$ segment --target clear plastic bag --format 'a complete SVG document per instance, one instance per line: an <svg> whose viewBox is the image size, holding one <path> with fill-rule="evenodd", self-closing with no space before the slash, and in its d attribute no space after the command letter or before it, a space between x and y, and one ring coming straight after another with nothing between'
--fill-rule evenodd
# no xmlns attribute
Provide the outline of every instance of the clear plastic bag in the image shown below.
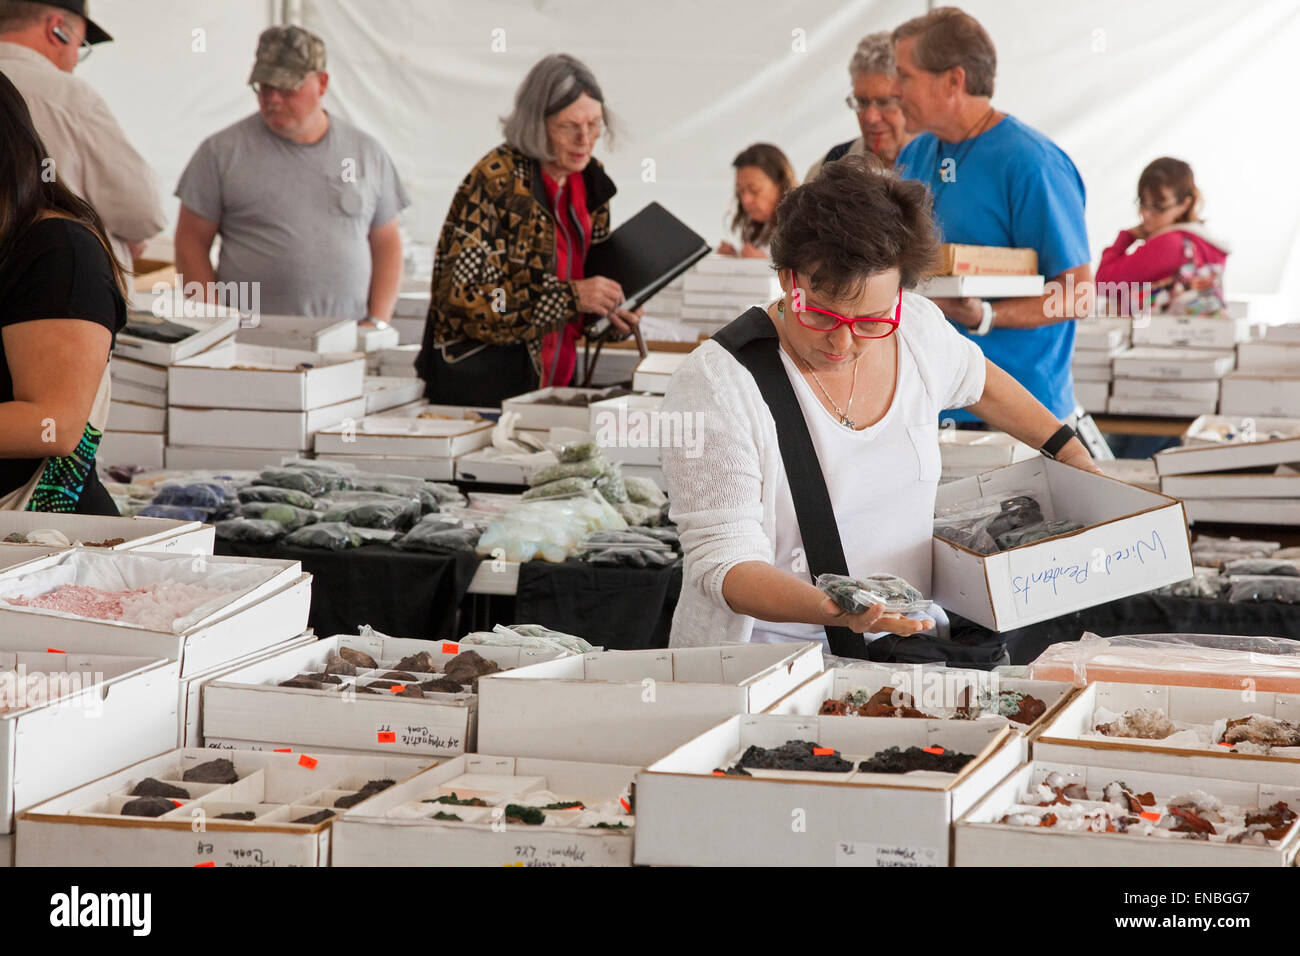
<svg viewBox="0 0 1300 956"><path fill-rule="evenodd" d="M1219 597L1227 583L1217 570L1209 568L1196 568L1193 577L1181 582L1176 582L1152 593L1177 597L1214 599Z"/></svg>
<svg viewBox="0 0 1300 956"><path fill-rule="evenodd" d="M467 499L455 485L430 481L424 481L424 489L433 495L440 509L448 507L466 507Z"/></svg>
<svg viewBox="0 0 1300 956"><path fill-rule="evenodd" d="M440 552L447 551L473 551L482 534L481 529L471 526L465 526L453 519L448 519L441 515L433 515L420 521L404 535L393 543L401 550L420 550Z"/></svg>
<svg viewBox="0 0 1300 956"><path fill-rule="evenodd" d="M315 511L277 502L248 502L241 505L241 513L245 518L270 520L280 523L285 530L292 531L319 520L319 514Z"/></svg>
<svg viewBox="0 0 1300 956"><path fill-rule="evenodd" d="M551 562L561 562L574 553L581 538L592 531L625 528L626 524L604 499L592 492L588 496L525 502L491 523L480 538L475 550L482 556L504 556L507 560L526 561L538 557Z"/></svg>
<svg viewBox="0 0 1300 956"><path fill-rule="evenodd" d="M581 560L589 564L601 566L615 566L635 568L660 568L670 566L679 559L679 554L670 550L658 548L653 549L624 546L613 546L601 549L583 551L580 555Z"/></svg>
<svg viewBox="0 0 1300 956"><path fill-rule="evenodd" d="M609 473L610 464L601 456L597 455L579 461L571 462L560 462L544 467L533 474L529 481L530 486L535 487L566 478L582 478L597 479Z"/></svg>
<svg viewBox="0 0 1300 956"><path fill-rule="evenodd" d="M833 574L820 574L815 582L816 586L833 599L838 606L849 613L860 613L876 605L883 605L889 611L905 614L928 609L931 603L918 590L903 579L891 574L879 573L859 579Z"/></svg>
<svg viewBox="0 0 1300 956"><path fill-rule="evenodd" d="M551 443L547 447L561 463L572 463L589 459L598 454L598 446L594 438L584 436L584 438Z"/></svg>
<svg viewBox="0 0 1300 956"><path fill-rule="evenodd" d="M296 507L312 511L316 503L312 496L298 490L273 486L257 485L252 485L239 490L238 495L240 502L272 502L292 505Z"/></svg>
<svg viewBox="0 0 1300 956"><path fill-rule="evenodd" d="M670 532L666 535L651 533L662 529L652 529L636 527L631 527L621 530L599 531L586 535L581 544L584 549L597 550L609 547L645 547L661 550L679 550L679 542L674 533Z"/></svg>
<svg viewBox="0 0 1300 956"><path fill-rule="evenodd" d="M205 508L176 505L156 504L151 503L136 513L142 517L154 517L188 521L198 521L207 522L211 516L211 509Z"/></svg>
<svg viewBox="0 0 1300 956"><path fill-rule="evenodd" d="M532 624L521 624L512 626L496 625L492 632L473 632L459 639L460 645L479 646L510 646L556 650L571 654L583 654L594 650L593 645L579 637Z"/></svg>
<svg viewBox="0 0 1300 956"><path fill-rule="evenodd" d="M1085 526L1081 523L1064 519L1050 520L1004 532L996 536L995 542L999 550L1006 550L1084 529Z"/></svg>
<svg viewBox="0 0 1300 956"><path fill-rule="evenodd" d="M583 494L594 489L594 483L590 478L568 477L533 486L521 496L524 501L530 501L551 498L559 498Z"/></svg>
<svg viewBox="0 0 1300 956"><path fill-rule="evenodd" d="M234 504L234 496L225 485L215 482L193 482L184 484L178 483L167 483L158 489L152 500L152 504L207 509L209 513L218 512L230 507Z"/></svg>
<svg viewBox="0 0 1300 956"><path fill-rule="evenodd" d="M662 516L661 509L647 505L637 504L630 501L614 504L613 506L620 516L631 526L651 527L659 522Z"/></svg>
<svg viewBox="0 0 1300 956"><path fill-rule="evenodd" d="M628 496L628 500L633 503L650 506L658 509L668 502L663 491L650 479L642 477L625 477L624 481Z"/></svg>
<svg viewBox="0 0 1300 956"><path fill-rule="evenodd" d="M338 522L318 522L303 527L288 534L283 540L285 544L300 547L333 550L344 550L359 547L364 543L363 536L354 528Z"/></svg>
<svg viewBox="0 0 1300 956"><path fill-rule="evenodd" d="M285 535L287 530L285 526L273 520L242 517L237 517L220 521L215 524L216 537L223 540L260 542L273 541Z"/></svg>
<svg viewBox="0 0 1300 956"><path fill-rule="evenodd" d="M1271 556L1281 549L1280 543L1273 541L1242 539L1235 537L1219 538L1201 534L1196 537L1192 545L1194 563L1201 566L1214 566L1219 567L1233 560L1245 558L1263 558Z"/></svg>
<svg viewBox="0 0 1300 956"><path fill-rule="evenodd" d="M1279 560L1275 558L1242 558L1226 563L1223 568L1223 572L1230 576L1300 577L1300 560Z"/></svg>
<svg viewBox="0 0 1300 956"><path fill-rule="evenodd" d="M260 472L258 479L259 485L285 488L300 491L313 497L321 495L330 490L331 484L322 474L305 468L289 469L274 469L268 468Z"/></svg>
<svg viewBox="0 0 1300 956"><path fill-rule="evenodd" d="M1228 599L1230 603L1276 602L1290 604L1300 604L1300 578L1292 576L1243 576L1232 579L1228 591Z"/></svg>
<svg viewBox="0 0 1300 956"><path fill-rule="evenodd" d="M997 536L1045 522L1042 507L1034 493L1027 491L1012 491L994 498L986 498L964 502L939 510L935 516L934 536L985 555L998 553Z"/></svg>
<svg viewBox="0 0 1300 956"><path fill-rule="evenodd" d="M420 518L422 507L419 499L375 492L349 491L338 493L320 502L325 505L321 521L345 523L359 528L370 528L404 530L412 527Z"/></svg>
<svg viewBox="0 0 1300 956"><path fill-rule="evenodd" d="M595 480L595 489L609 502L615 505L629 503L629 497L621 470L618 466L614 465L603 475Z"/></svg>

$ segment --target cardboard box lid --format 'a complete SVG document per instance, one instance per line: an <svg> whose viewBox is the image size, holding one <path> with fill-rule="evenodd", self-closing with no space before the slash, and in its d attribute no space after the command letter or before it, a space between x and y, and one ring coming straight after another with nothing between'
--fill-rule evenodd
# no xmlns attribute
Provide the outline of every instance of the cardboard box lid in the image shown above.
<svg viewBox="0 0 1300 956"><path fill-rule="evenodd" d="M265 410L307 410L363 397L366 368L365 357L359 353L316 353L298 350L236 344L235 348L213 356L202 355L174 363L169 370L169 396L172 404L181 406Z"/></svg>
<svg viewBox="0 0 1300 956"><path fill-rule="evenodd" d="M943 274L954 275L964 274L975 275L983 274L996 275L1036 275L1038 270L1038 259L1036 250L1029 248L996 247L949 243L943 243L940 249Z"/></svg>

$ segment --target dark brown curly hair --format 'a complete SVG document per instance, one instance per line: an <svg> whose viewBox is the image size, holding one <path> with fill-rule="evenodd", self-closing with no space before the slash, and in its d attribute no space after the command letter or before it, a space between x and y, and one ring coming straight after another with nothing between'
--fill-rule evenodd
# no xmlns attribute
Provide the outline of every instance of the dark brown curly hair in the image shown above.
<svg viewBox="0 0 1300 956"><path fill-rule="evenodd" d="M777 187L782 198L797 186L797 177L789 160L779 148L769 143L756 143L741 151L731 163L737 171L746 167L756 167L766 175ZM752 220L744 213L738 194L734 197L735 210L731 223L732 232L739 232L743 242L762 245L770 241L773 222L759 223Z"/></svg>
<svg viewBox="0 0 1300 956"><path fill-rule="evenodd" d="M921 182L900 179L872 156L849 156L825 165L819 177L791 191L775 210L771 258L777 270L793 269L821 293L837 299L856 297L867 278L892 268L899 269L903 288L912 288L936 268L939 249L929 192Z"/></svg>

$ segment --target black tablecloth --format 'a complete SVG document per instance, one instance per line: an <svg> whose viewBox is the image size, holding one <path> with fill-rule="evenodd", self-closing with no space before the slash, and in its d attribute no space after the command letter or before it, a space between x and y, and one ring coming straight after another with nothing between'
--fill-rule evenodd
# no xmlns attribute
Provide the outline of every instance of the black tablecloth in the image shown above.
<svg viewBox="0 0 1300 956"><path fill-rule="evenodd" d="M668 646L672 618L682 585L682 563L667 568L641 569L591 566L574 560L559 565L534 560L521 566L516 599L516 623L534 623L583 637L591 644L613 649L639 649Z"/></svg>
<svg viewBox="0 0 1300 956"><path fill-rule="evenodd" d="M354 633L365 623L390 636L431 639L453 639L461 637L457 611L481 559L467 551L454 554L403 551L381 544L340 551L302 548L275 543L217 541L216 554L296 560L313 576L309 624L320 637Z"/></svg>

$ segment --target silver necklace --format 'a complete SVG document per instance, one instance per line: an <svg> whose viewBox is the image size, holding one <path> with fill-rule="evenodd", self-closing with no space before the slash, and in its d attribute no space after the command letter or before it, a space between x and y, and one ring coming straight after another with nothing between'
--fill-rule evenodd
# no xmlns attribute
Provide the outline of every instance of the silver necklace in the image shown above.
<svg viewBox="0 0 1300 956"><path fill-rule="evenodd" d="M848 417L848 413L851 409L856 387L856 369L860 356L854 360L853 369L853 377L847 407L842 411L838 405L823 386L816 374L810 366L808 370L814 381L840 417L840 424L850 429L856 429L856 423Z"/></svg>

